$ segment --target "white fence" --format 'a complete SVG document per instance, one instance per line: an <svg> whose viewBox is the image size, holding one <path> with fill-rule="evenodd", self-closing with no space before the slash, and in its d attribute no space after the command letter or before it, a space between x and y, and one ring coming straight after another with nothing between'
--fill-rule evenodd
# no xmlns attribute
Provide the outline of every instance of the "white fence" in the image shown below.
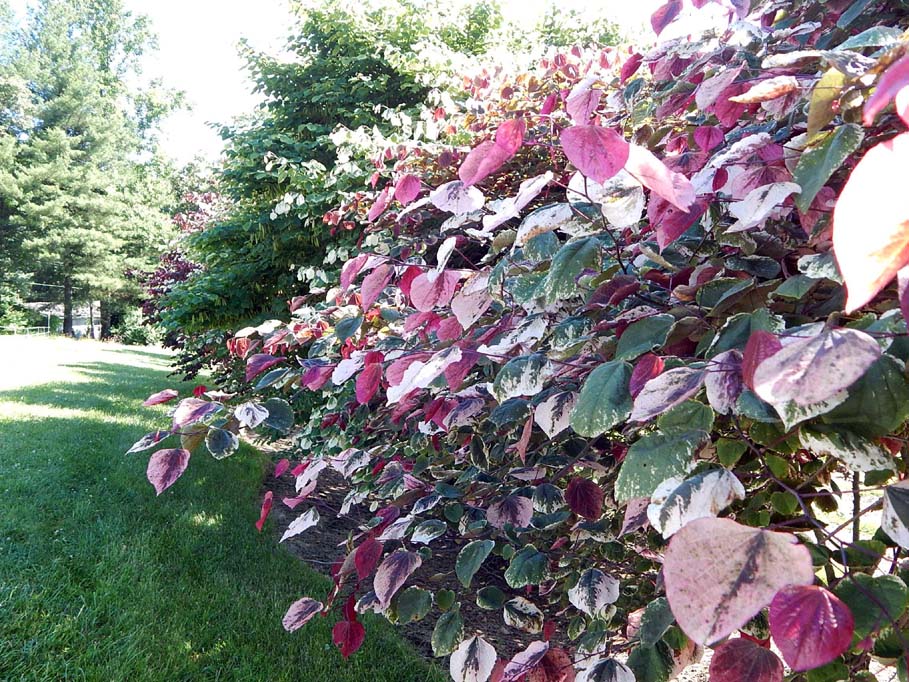
<svg viewBox="0 0 909 682"><path fill-rule="evenodd" d="M34 336L32 335L47 336L50 334L50 330L48 326L28 327L8 326L10 327L0 327L0 334L21 335Z"/></svg>

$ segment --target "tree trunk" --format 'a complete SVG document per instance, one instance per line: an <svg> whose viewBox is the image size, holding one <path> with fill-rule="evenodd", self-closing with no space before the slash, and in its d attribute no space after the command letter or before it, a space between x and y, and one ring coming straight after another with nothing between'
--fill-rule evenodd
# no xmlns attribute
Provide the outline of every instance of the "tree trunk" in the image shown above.
<svg viewBox="0 0 909 682"><path fill-rule="evenodd" d="M111 307L109 299L102 299L100 303L100 321L101 327L100 338L104 340L111 338Z"/></svg>
<svg viewBox="0 0 909 682"><path fill-rule="evenodd" d="M89 324L88 333L91 339L95 339L95 333L94 326L95 328L94 317L94 309L93 302L90 295L88 304L89 316Z"/></svg>
<svg viewBox="0 0 909 682"><path fill-rule="evenodd" d="M73 288L71 278L64 278L64 302L63 333L67 336L74 336L73 325L73 299L72 301Z"/></svg>

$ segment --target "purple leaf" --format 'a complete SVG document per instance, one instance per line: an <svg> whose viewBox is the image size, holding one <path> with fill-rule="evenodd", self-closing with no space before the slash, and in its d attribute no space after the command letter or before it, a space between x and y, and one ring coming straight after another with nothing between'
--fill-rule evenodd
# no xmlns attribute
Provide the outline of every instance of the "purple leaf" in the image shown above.
<svg viewBox="0 0 909 682"><path fill-rule="evenodd" d="M530 499L516 495L510 495L495 503L488 508L486 513L488 522L496 528L503 529L507 523L519 528L523 528L529 526L533 511L533 505Z"/></svg>
<svg viewBox="0 0 909 682"><path fill-rule="evenodd" d="M700 126L694 132L694 141L703 151L708 152L721 144L725 139L722 129L717 126Z"/></svg>
<svg viewBox="0 0 909 682"><path fill-rule="evenodd" d="M379 567L374 578L373 586L380 603L383 608L387 607L395 593L399 590L407 579L422 563L421 555L404 550L398 550L386 557Z"/></svg>
<svg viewBox="0 0 909 682"><path fill-rule="evenodd" d="M771 603L769 615L771 634L785 661L793 671L799 672L819 667L831 662L849 649L854 634L854 619L849 607L829 591L820 586L790 586L779 591Z"/></svg>
<svg viewBox="0 0 909 682"><path fill-rule="evenodd" d="M388 264L383 264L374 269L369 275L367 275L363 280L360 293L361 299L361 308L365 311L372 307L391 280L394 273L394 268Z"/></svg>
<svg viewBox="0 0 909 682"><path fill-rule="evenodd" d="M406 206L416 199L421 190L421 184L419 178L412 174L408 174L400 178L395 188L394 196L401 204Z"/></svg>
<svg viewBox="0 0 909 682"><path fill-rule="evenodd" d="M646 187L682 211L689 211L694 203L696 198L694 188L688 178L681 174L671 170L660 160L648 150L641 146L632 144L629 148L628 158L624 166L625 170L633 176Z"/></svg>
<svg viewBox="0 0 909 682"><path fill-rule="evenodd" d="M655 11L651 16L651 25L655 33L658 35L673 21L678 17L681 12L683 5L682 0L670 0Z"/></svg>
<svg viewBox="0 0 909 682"><path fill-rule="evenodd" d="M410 297L415 308L422 312L429 312L434 308L448 305L451 301L456 287L462 274L456 270L444 270L440 273L436 272L425 272L416 277L411 284Z"/></svg>
<svg viewBox="0 0 909 682"><path fill-rule="evenodd" d="M247 383L254 378L271 367L285 360L284 358L265 354L254 354L247 359L245 376Z"/></svg>
<svg viewBox="0 0 909 682"><path fill-rule="evenodd" d="M151 395L143 402L143 406L151 406L168 402L179 395L178 391L171 389L166 389Z"/></svg>
<svg viewBox="0 0 909 682"><path fill-rule="evenodd" d="M358 580L364 580L372 574L382 556L384 545L373 537L367 537L354 551L354 562Z"/></svg>
<svg viewBox="0 0 909 682"><path fill-rule="evenodd" d="M706 370L683 367L679 367L665 372L647 382L635 399L629 421L645 422L692 397L698 393L705 382Z"/></svg>
<svg viewBox="0 0 909 682"><path fill-rule="evenodd" d="M576 125L561 131L560 140L565 154L571 163L585 176L601 184L618 173L628 160L630 145L615 130L594 125Z"/></svg>
<svg viewBox="0 0 909 682"><path fill-rule="evenodd" d="M507 150L490 139L481 143L470 151L459 168L458 175L466 188L484 179L496 171L514 155Z"/></svg>
<svg viewBox="0 0 909 682"><path fill-rule="evenodd" d="M669 603L679 625L692 640L703 645L710 645L728 636L746 623L772 600L778 590L789 585L810 585L815 580L810 552L793 535L772 532L741 525L728 519L702 518L690 522L674 535L665 553L663 571Z"/></svg>
<svg viewBox="0 0 909 682"><path fill-rule="evenodd" d="M463 641L451 655L449 668L450 674L454 682L485 682L489 679L496 664L497 656L495 649L487 642L479 636L475 636Z"/></svg>
<svg viewBox="0 0 909 682"><path fill-rule="evenodd" d="M602 513L604 493L600 487L588 479L575 476L570 482L565 493L566 502L572 511L582 517L592 521L597 520Z"/></svg>
<svg viewBox="0 0 909 682"><path fill-rule="evenodd" d="M765 360L781 350L782 344L777 336L767 331L757 330L750 335L743 353L742 370L743 381L746 386L753 390L754 386L754 374L757 367Z"/></svg>
<svg viewBox="0 0 909 682"><path fill-rule="evenodd" d="M664 366L664 362L662 358L651 353L647 353L640 358L635 365L630 378L629 385L629 391L633 399L636 398L648 381L658 376L663 372Z"/></svg>
<svg viewBox="0 0 909 682"><path fill-rule="evenodd" d="M771 404L778 404L791 401L800 406L811 405L829 400L858 380L881 355L881 348L874 338L860 331L849 329L834 329L824 328L819 334L790 341L781 350L759 364L754 373L754 390L760 398Z"/></svg>
<svg viewBox="0 0 909 682"><path fill-rule="evenodd" d="M701 199L696 200L694 204L689 210L685 211L679 209L668 201L658 196L651 196L647 214L656 236L658 245L661 250L676 240L690 228L707 210L708 203Z"/></svg>
<svg viewBox="0 0 909 682"><path fill-rule="evenodd" d="M289 632L293 632L301 627L314 616L323 609L323 604L313 599L304 597L291 605L282 620L283 627Z"/></svg>
<svg viewBox="0 0 909 682"><path fill-rule="evenodd" d="M163 449L154 453L149 460L147 470L147 478L154 487L158 495L171 486L183 473L187 468L190 456L190 451L183 449Z"/></svg>
<svg viewBox="0 0 909 682"><path fill-rule="evenodd" d="M782 662L773 652L747 639L739 638L730 640L715 648L709 670L710 682L779 682L783 682L784 670Z"/></svg>
<svg viewBox="0 0 909 682"><path fill-rule="evenodd" d="M142 451L149 449L170 435L172 434L167 431L160 431L160 430L145 435L140 440L133 444L126 454L129 454Z"/></svg>
<svg viewBox="0 0 909 682"><path fill-rule="evenodd" d="M743 389L742 368L742 353L735 349L718 354L712 359L712 363L708 368L705 380L706 391L709 404L717 413L725 415L731 413Z"/></svg>
<svg viewBox="0 0 909 682"><path fill-rule="evenodd" d="M342 656L346 659L360 648L365 639L365 629L361 622L344 620L338 622L333 626L332 633L332 639L334 644L339 647Z"/></svg>
<svg viewBox="0 0 909 682"><path fill-rule="evenodd" d="M378 363L367 365L357 377L355 384L355 393L358 404L368 404L377 391L379 387L383 373L382 365Z"/></svg>

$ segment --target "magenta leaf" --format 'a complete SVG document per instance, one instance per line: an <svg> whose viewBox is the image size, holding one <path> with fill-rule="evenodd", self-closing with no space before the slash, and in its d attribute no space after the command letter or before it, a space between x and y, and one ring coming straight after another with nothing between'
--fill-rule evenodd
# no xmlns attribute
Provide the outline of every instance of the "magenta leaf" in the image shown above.
<svg viewBox="0 0 909 682"><path fill-rule="evenodd" d="M820 333L793 340L783 346L781 350L759 364L754 372L754 390L760 398L771 404L778 404L791 401L800 406L807 406L829 400L858 380L881 355L881 348L875 339L869 335L855 329L834 329L824 328Z"/></svg>
<svg viewBox="0 0 909 682"><path fill-rule="evenodd" d="M491 139L481 143L469 152L459 169L458 176L467 188L484 179L496 171L514 155Z"/></svg>
<svg viewBox="0 0 909 682"><path fill-rule="evenodd" d="M671 170L660 160L644 147L633 144L629 148L628 158L624 166L625 170L633 176L646 187L682 211L689 211L696 200L694 186L684 175Z"/></svg>
<svg viewBox="0 0 909 682"><path fill-rule="evenodd" d="M456 270L444 270L440 273L434 271L424 272L413 280L410 290L410 298L415 308L422 312L429 312L434 308L448 305L451 301L456 287L462 274Z"/></svg>
<svg viewBox="0 0 909 682"><path fill-rule="evenodd" d="M335 645L339 647L342 655L345 659L358 650L365 640L365 629L361 622L344 620L338 622L333 626L332 633L332 639Z"/></svg>
<svg viewBox="0 0 909 682"><path fill-rule="evenodd" d="M289 632L293 632L301 627L314 616L323 609L323 604L313 599L304 597L291 605L282 620L283 627Z"/></svg>
<svg viewBox="0 0 909 682"><path fill-rule="evenodd" d="M171 389L166 389L151 395L143 402L143 406L151 406L168 402L179 395L178 391Z"/></svg>
<svg viewBox="0 0 909 682"><path fill-rule="evenodd" d="M187 468L190 456L190 451L183 449L163 449L156 452L150 457L147 469L147 478L156 490L156 494L159 495L173 484L184 472Z"/></svg>
<svg viewBox="0 0 909 682"><path fill-rule="evenodd" d="M618 173L625 165L629 157L630 145L615 130L594 125L576 125L561 131L560 140L565 154L574 166L585 176L601 184Z"/></svg>
<svg viewBox="0 0 909 682"><path fill-rule="evenodd" d="M530 499L517 495L510 495L495 503L488 508L486 513L488 522L496 528L503 529L507 523L517 528L523 528L529 526L533 511L533 505Z"/></svg>
<svg viewBox="0 0 909 682"><path fill-rule="evenodd" d="M664 362L662 358L651 353L647 353L639 358L635 365L630 378L629 389L632 398L636 398L648 381L654 378L662 373L664 368Z"/></svg>
<svg viewBox="0 0 909 682"><path fill-rule="evenodd" d="M354 561L358 579L362 581L372 574L382 556L383 550L383 543L372 537L367 537L354 551Z"/></svg>
<svg viewBox="0 0 909 682"><path fill-rule="evenodd" d="M382 364L375 363L367 365L357 377L355 383L355 393L358 404L367 404L372 398L378 390L381 380L383 372Z"/></svg>
<svg viewBox="0 0 909 682"><path fill-rule="evenodd" d="M351 284L368 261L369 257L367 254L360 254L355 257L345 262L342 268L340 278L340 284L342 291L346 291Z"/></svg>
<svg viewBox="0 0 909 682"><path fill-rule="evenodd" d="M254 354L248 358L246 365L246 372L245 376L247 383L254 378L271 367L285 360L284 358L265 354Z"/></svg>
<svg viewBox="0 0 909 682"><path fill-rule="evenodd" d="M822 587L812 586L791 586L781 589L772 601L769 614L771 634L785 661L793 671L799 672L822 666L837 658L850 647L854 631L854 619L849 607L833 594Z"/></svg>
<svg viewBox="0 0 909 682"><path fill-rule="evenodd" d="M695 142L703 151L708 152L721 144L725 139L722 129L716 126L700 126L695 130L693 135Z"/></svg>
<svg viewBox="0 0 909 682"><path fill-rule="evenodd" d="M576 85L572 90L566 100L566 110L575 124L582 125L587 124L591 116L598 105L603 91L591 89L592 84L596 82L596 77L588 77Z"/></svg>
<svg viewBox="0 0 909 682"><path fill-rule="evenodd" d="M283 458L277 462L274 468L273 475L275 478L279 478L289 469L290 463L287 458Z"/></svg>
<svg viewBox="0 0 909 682"><path fill-rule="evenodd" d="M658 35L672 22L678 17L681 12L683 5L682 0L670 0L655 11L651 16L651 25L655 33Z"/></svg>
<svg viewBox="0 0 909 682"><path fill-rule="evenodd" d="M602 513L604 494L602 488L588 479L579 477L575 477L570 481L565 493L565 499L571 511L591 521L597 520Z"/></svg>
<svg viewBox="0 0 909 682"><path fill-rule="evenodd" d="M391 280L394 273L394 269L390 264L383 263L376 268L365 277L362 283L360 294L361 296L361 308L365 311L372 307Z"/></svg>
<svg viewBox="0 0 909 682"><path fill-rule="evenodd" d="M896 97L898 93L909 85L909 56L905 56L890 65L880 78L873 93L865 103L863 111L863 124L870 127L879 113ZM909 124L904 117L904 123ZM899 113L904 116L903 112Z"/></svg>
<svg viewBox="0 0 909 682"><path fill-rule="evenodd" d="M706 201L698 199L689 210L685 211L679 209L667 200L657 196L651 196L647 212L648 218L654 227L658 245L661 250L672 243L688 230L706 211L708 205Z"/></svg>
<svg viewBox="0 0 909 682"><path fill-rule="evenodd" d="M665 553L663 569L667 596L671 609L683 631L694 641L703 645L710 645L725 638L745 624L771 601L778 590L789 585L811 585L815 579L810 552L793 535L767 531L742 525L728 519L702 518L687 523L673 537Z"/></svg>
<svg viewBox="0 0 909 682"><path fill-rule="evenodd" d="M526 125L523 119L517 118L513 118L505 121L500 125L496 132L495 139L495 143L507 151L510 155L514 155L522 146L526 129Z"/></svg>
<svg viewBox="0 0 909 682"><path fill-rule="evenodd" d="M754 386L754 374L758 365L781 349L782 345L778 337L770 332L762 330L757 330L752 333L747 342L743 353L742 370L743 381L746 386L753 390Z"/></svg>
<svg viewBox="0 0 909 682"><path fill-rule="evenodd" d="M730 640L715 648L709 670L709 682L779 682L783 682L784 670L782 662L772 651L744 638Z"/></svg>
<svg viewBox="0 0 909 682"><path fill-rule="evenodd" d="M395 188L394 196L401 204L406 206L416 199L421 190L421 184L419 178L411 174L407 174L400 178Z"/></svg>
<svg viewBox="0 0 909 682"><path fill-rule="evenodd" d="M373 222L383 213L391 201L390 188L386 186L378 196L367 214L367 222Z"/></svg>
<svg viewBox="0 0 909 682"><path fill-rule="evenodd" d="M385 558L379 567L374 578L373 586L380 603L383 608L387 607L395 593L399 590L410 575L423 563L419 554L403 550L397 550Z"/></svg>
<svg viewBox="0 0 909 682"><path fill-rule="evenodd" d="M258 531L261 532L264 526L266 519L269 514L273 504L273 491L267 491L265 495L261 506L260 515L255 525Z"/></svg>
<svg viewBox="0 0 909 682"><path fill-rule="evenodd" d="M140 440L133 444L126 454L129 454L146 450L151 448L164 439L168 437L171 433L167 431L160 431L160 430L145 435Z"/></svg>

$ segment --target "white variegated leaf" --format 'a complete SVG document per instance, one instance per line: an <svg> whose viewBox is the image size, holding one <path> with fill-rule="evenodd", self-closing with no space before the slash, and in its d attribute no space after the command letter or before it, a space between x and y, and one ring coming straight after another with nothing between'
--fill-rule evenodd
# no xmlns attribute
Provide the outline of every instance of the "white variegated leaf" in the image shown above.
<svg viewBox="0 0 909 682"><path fill-rule="evenodd" d="M568 591L568 595L570 603L589 616L596 617L601 614L606 607L617 600L619 596L619 581L613 577L595 568L589 568L582 573L576 585Z"/></svg>
<svg viewBox="0 0 909 682"><path fill-rule="evenodd" d="M504 621L509 626L531 634L535 634L542 631L544 616L541 610L528 600L522 597L517 597L508 601L504 606L503 611Z"/></svg>
<svg viewBox="0 0 909 682"><path fill-rule="evenodd" d="M459 347L452 346L436 353L425 362L417 361L412 362L407 368L400 384L387 388L387 401L389 405L396 403L403 397L415 389L427 388L435 379L442 375L447 367L461 360L462 355Z"/></svg>
<svg viewBox="0 0 909 682"><path fill-rule="evenodd" d="M318 524L320 518L318 512L315 508L310 508L290 524L282 536L279 542L282 542L297 535Z"/></svg>
<svg viewBox="0 0 909 682"><path fill-rule="evenodd" d="M538 426L546 433L549 438L553 438L570 426L570 413L577 402L578 394L573 392L564 392L552 395L536 407L534 413L534 419Z"/></svg>
<svg viewBox="0 0 909 682"><path fill-rule="evenodd" d="M850 470L862 472L884 470L896 470L896 465L893 459L885 449L871 441L858 435L842 430L830 433L823 433L802 427L799 433L799 437L801 444L815 455L829 455L840 459Z"/></svg>
<svg viewBox="0 0 909 682"><path fill-rule="evenodd" d="M710 471L684 480L677 478L666 479L653 493L647 513L651 525L667 539L689 522L698 518L715 517L736 499L745 499L745 490L740 481L729 470L722 469Z"/></svg>
<svg viewBox="0 0 909 682"><path fill-rule="evenodd" d="M909 505L909 481L904 480L889 486L884 491L881 527L885 533L899 545L905 549L909 549Z"/></svg>
<svg viewBox="0 0 909 682"><path fill-rule="evenodd" d="M744 231L760 226L776 211L781 208L783 202L791 195L801 192L801 186L791 182L783 182L770 184L755 188L747 194L743 200L731 203L729 207L730 214L737 219L737 222L727 229L726 233L732 233Z"/></svg>
<svg viewBox="0 0 909 682"><path fill-rule="evenodd" d="M453 181L442 185L428 194L429 201L438 209L456 214L463 214L478 210L485 204L485 198L478 188L472 186L468 187L462 181Z"/></svg>
<svg viewBox="0 0 909 682"><path fill-rule="evenodd" d="M463 641L451 655L449 665L449 671L454 682L485 682L490 678L497 659L496 651L487 641L477 635L469 639Z"/></svg>

